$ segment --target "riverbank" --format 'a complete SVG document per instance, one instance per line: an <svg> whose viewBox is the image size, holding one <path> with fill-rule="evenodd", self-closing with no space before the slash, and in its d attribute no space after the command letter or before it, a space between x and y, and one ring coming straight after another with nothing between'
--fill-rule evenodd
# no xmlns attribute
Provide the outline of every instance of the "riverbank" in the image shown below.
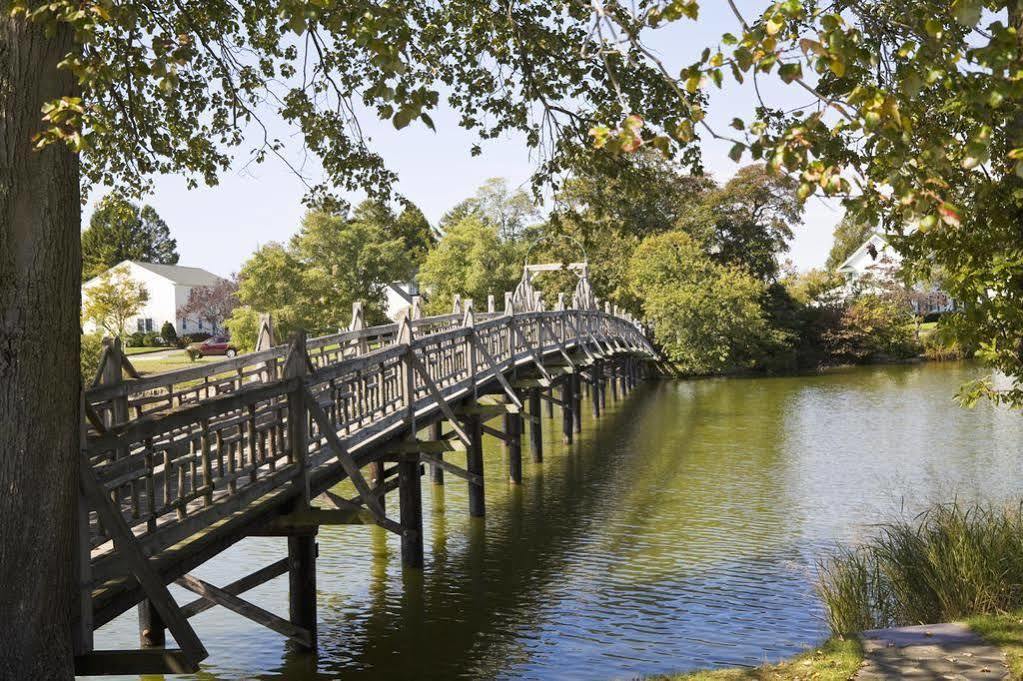
<svg viewBox="0 0 1023 681"><path fill-rule="evenodd" d="M777 664L769 664L754 668L737 668L693 671L672 675L651 677L648 681L808 681L846 681L853 678L862 668L861 676L870 674L871 666L868 657L884 652L884 667L890 667L898 656L891 644L875 647L875 652L867 653L860 638L831 638L818 648ZM977 638L977 642L992 653L996 652L992 647L1003 653L1010 681L1023 681L1023 611L990 615L980 615L966 619L964 624ZM937 661L944 664L961 663L976 655L958 644L953 652L931 651ZM921 643L932 644L930 629L926 627L914 627L910 629L925 629ZM915 651L906 663L915 668L921 666ZM992 659L988 665L993 678L998 678ZM932 625L935 631L946 625Z"/></svg>
<svg viewBox="0 0 1023 681"><path fill-rule="evenodd" d="M817 681L846 681L852 677L862 664L863 656L863 646L857 638L842 639L832 638L818 648L778 664L769 664L754 668L727 669L689 672L673 675L651 677L650 681L803 681L809 679Z"/></svg>

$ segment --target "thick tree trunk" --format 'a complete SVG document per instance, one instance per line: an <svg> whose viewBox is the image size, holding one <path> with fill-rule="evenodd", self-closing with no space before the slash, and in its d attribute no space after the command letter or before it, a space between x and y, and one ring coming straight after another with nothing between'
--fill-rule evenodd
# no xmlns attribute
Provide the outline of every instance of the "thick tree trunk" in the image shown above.
<svg viewBox="0 0 1023 681"><path fill-rule="evenodd" d="M73 519L77 491L79 412L80 201L77 157L61 144L36 152L32 138L41 128L40 111L44 102L73 93L73 80L56 65L73 48L69 32L64 28L46 38L43 26L10 17L10 2L0 1L0 304L0 680L70 679L73 674L70 628Z"/></svg>

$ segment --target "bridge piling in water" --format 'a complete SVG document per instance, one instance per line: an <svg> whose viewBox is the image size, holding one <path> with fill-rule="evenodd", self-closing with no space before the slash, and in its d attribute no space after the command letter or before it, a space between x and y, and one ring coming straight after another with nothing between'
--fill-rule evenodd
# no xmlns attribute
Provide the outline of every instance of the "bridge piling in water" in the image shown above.
<svg viewBox="0 0 1023 681"><path fill-rule="evenodd" d="M529 389L529 416L530 414L529 427L530 449L532 460L536 463L541 463L543 460L543 440L540 387L533 387Z"/></svg>
<svg viewBox="0 0 1023 681"><path fill-rule="evenodd" d="M429 426L429 439L432 441L442 441L444 437L443 430L443 420L438 420ZM444 472L442 466L435 464L431 464L431 480L433 484L440 485L444 485ZM443 452L438 452L436 456L439 458L443 457Z"/></svg>
<svg viewBox="0 0 1023 681"><path fill-rule="evenodd" d="M560 403L562 415L563 444L571 444L573 441L573 421L572 406L574 402L573 389L574 385L570 373L564 377L561 386L561 392Z"/></svg>

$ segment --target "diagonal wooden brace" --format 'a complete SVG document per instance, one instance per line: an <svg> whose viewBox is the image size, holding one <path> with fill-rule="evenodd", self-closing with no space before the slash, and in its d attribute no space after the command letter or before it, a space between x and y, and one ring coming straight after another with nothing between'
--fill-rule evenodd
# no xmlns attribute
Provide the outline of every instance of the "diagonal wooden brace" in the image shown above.
<svg viewBox="0 0 1023 681"><path fill-rule="evenodd" d="M80 459L80 482L83 494L91 506L96 510L100 520L114 542L115 549L139 583L147 597L153 605L178 644L192 671L197 671L199 662L207 657L208 653L172 596L163 580L149 562L124 518L117 509L96 478L85 451Z"/></svg>
<svg viewBox="0 0 1023 681"><path fill-rule="evenodd" d="M495 359L487 349L474 328L472 328L470 337L487 362L491 373L498 381L509 398L513 403L521 409L523 406L514 389L503 375L499 368Z"/></svg>
<svg viewBox="0 0 1023 681"><path fill-rule="evenodd" d="M444 398L440 390L434 382L427 369L419 358L414 353L410 353L412 365L426 386L431 395L438 404L442 412L449 421L453 431L457 433L460 440L468 447L472 444L471 440L468 435L460 425L458 419L450 405Z"/></svg>
<svg viewBox="0 0 1023 681"><path fill-rule="evenodd" d="M174 581L179 585L206 599L224 607L263 626L283 635L307 647L311 647L312 639L309 631L290 622L266 610L248 602L235 595L197 578L187 574Z"/></svg>
<svg viewBox="0 0 1023 681"><path fill-rule="evenodd" d="M308 388L305 388L307 409L317 423L320 435L326 438L327 442L369 509L377 520L386 520L386 516L378 498L374 496L370 487L348 451L338 437L329 419Z"/></svg>

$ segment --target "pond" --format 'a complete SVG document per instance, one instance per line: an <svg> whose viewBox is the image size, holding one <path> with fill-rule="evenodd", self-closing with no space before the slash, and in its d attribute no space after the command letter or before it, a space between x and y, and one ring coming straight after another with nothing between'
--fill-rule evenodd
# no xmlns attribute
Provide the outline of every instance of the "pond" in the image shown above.
<svg viewBox="0 0 1023 681"><path fill-rule="evenodd" d="M281 637L218 607L191 620L210 652L200 679L620 679L700 667L755 665L794 654L826 636L821 607L813 592L817 558L837 544L868 535L873 523L918 510L933 501L1018 498L1022 476L1023 422L1018 415L987 405L964 411L952 399L958 385L981 373L973 364L948 363L860 368L796 377L650 382L610 407L599 421L587 415L574 445L560 445L560 418L545 420L545 463L524 462L524 485L508 485L503 449L488 437L486 457L487 518L468 519L466 483L449 475L443 487L423 481L427 565L421 574L401 570L398 538L376 527L351 526L324 529L319 534L318 590L320 652L317 659L289 651ZM247 538L194 573L220 586L286 555L284 538ZM133 612L97 632L97 648L135 647L138 636ZM286 576L248 593L244 598L286 616ZM174 590L179 602L191 600L186 592Z"/></svg>

